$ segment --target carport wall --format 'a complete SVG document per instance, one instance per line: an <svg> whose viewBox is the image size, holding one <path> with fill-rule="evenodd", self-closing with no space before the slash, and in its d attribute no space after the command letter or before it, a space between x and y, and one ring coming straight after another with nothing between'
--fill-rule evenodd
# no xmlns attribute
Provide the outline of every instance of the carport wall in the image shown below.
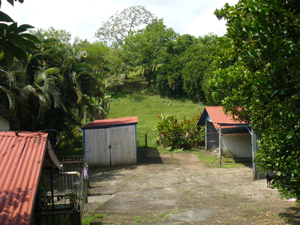
<svg viewBox="0 0 300 225"><path fill-rule="evenodd" d="M222 145L221 150L222 148L222 154L231 154L230 157L245 158L252 157L252 152L251 135L248 133L242 133L230 134L222 133Z"/></svg>
<svg viewBox="0 0 300 225"><path fill-rule="evenodd" d="M128 118L123 118L104 120L97 120L83 127L84 151L85 159L89 166L94 167L107 166L111 166L132 165L137 163L137 131L136 127L137 123L137 117L126 117Z"/></svg>

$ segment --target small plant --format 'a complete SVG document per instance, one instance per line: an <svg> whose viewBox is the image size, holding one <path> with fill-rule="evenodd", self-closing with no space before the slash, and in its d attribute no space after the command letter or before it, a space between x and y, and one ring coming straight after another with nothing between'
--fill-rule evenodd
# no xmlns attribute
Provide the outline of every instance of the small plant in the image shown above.
<svg viewBox="0 0 300 225"><path fill-rule="evenodd" d="M90 214L84 216L84 217L81 222L83 222L80 224L85 225L89 225L92 220L98 218L102 218L105 216L103 215L99 213L99 214L90 215Z"/></svg>
<svg viewBox="0 0 300 225"><path fill-rule="evenodd" d="M282 217L277 214L273 214L273 217L277 219L282 219L280 218Z"/></svg>
<svg viewBox="0 0 300 225"><path fill-rule="evenodd" d="M140 216L135 216L137 217L134 217L136 222L139 222L137 223L141 222L141 220Z"/></svg>
<svg viewBox="0 0 300 225"><path fill-rule="evenodd" d="M266 210L262 207L257 208L255 211L262 212L264 212Z"/></svg>

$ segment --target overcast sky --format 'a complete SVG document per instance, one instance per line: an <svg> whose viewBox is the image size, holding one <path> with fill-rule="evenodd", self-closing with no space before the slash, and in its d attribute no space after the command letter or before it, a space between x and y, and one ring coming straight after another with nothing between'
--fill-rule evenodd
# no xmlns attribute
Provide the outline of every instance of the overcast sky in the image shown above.
<svg viewBox="0 0 300 225"><path fill-rule="evenodd" d="M225 21L219 21L213 13L215 9L220 9L227 2L231 5L237 4L238 0L108 0L104 1L98 0L24 0L23 4L16 2L13 8L6 0L2 0L2 5L1 10L11 16L19 25L24 24L29 24L37 28L41 28L46 29L52 26L56 29L63 29L71 32L73 38L78 36L82 39L86 39L91 42L98 40L94 36L97 29L112 15L134 5L141 5L146 7L146 9L159 18L163 18L166 26L171 27L179 34L190 34L197 37L202 36L211 32L221 36L226 33Z"/></svg>

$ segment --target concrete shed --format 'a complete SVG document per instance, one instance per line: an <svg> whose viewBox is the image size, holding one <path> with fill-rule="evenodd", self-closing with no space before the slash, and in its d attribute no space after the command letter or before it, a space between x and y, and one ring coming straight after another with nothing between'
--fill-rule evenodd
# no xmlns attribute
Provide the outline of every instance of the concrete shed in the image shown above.
<svg viewBox="0 0 300 225"><path fill-rule="evenodd" d="M137 130L138 116L133 117L119 118L114 119L96 120L91 123L86 125L82 127L83 133L84 151L85 159L89 166L95 167L104 166L113 166L132 165L137 163Z"/></svg>

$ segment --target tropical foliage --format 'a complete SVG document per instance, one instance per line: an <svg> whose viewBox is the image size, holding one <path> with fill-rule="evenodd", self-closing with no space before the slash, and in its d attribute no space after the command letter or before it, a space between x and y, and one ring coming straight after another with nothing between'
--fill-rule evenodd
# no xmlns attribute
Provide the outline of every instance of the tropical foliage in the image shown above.
<svg viewBox="0 0 300 225"><path fill-rule="evenodd" d="M299 150L300 134L300 113L299 109L300 87L299 73L300 51L299 39L300 31L299 27L300 21L300 8L298 1L240 0L238 4L234 6L225 5L221 10L216 10L215 14L220 18L227 20L227 32L221 56L217 63L218 69L210 81L210 88L214 103L222 103L226 110L243 120L248 120L262 137L260 144L260 149L256 156L258 168L264 172L268 170L275 170L277 175L275 186L283 193L293 193L300 198L300 172Z"/></svg>
<svg viewBox="0 0 300 225"><path fill-rule="evenodd" d="M173 115L159 115L157 124L155 127L157 134L156 141L157 139L157 144L162 146L162 147L170 150L175 149L186 149L197 148L203 145L205 135L203 127L198 127L197 124L199 117L194 116L193 118L189 120L184 116L183 118L179 118Z"/></svg>

